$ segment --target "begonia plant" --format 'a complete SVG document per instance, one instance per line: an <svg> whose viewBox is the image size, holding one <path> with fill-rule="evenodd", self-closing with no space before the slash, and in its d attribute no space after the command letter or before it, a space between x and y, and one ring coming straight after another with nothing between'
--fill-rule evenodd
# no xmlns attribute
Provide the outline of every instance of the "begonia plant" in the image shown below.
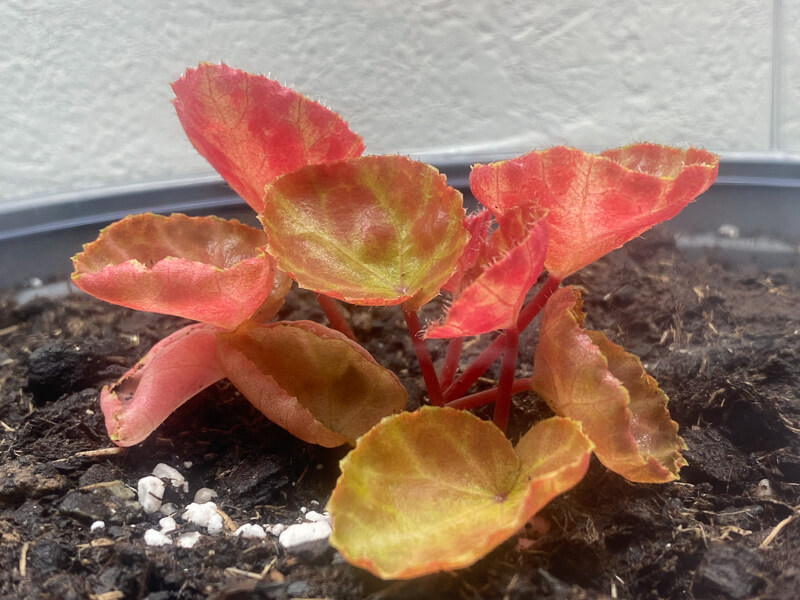
<svg viewBox="0 0 800 600"><path fill-rule="evenodd" d="M74 259L74 284L99 298L128 307L198 320L158 343L121 379L102 390L100 402L111 439L122 446L142 442L180 403L225 377L265 416L301 439L324 446L353 445L327 507L333 519L331 541L345 559L383 578L407 578L470 565L511 536L555 496L575 486L585 474L592 451L607 468L637 483L667 482L678 478L684 445L667 410L667 398L637 359L599 332L586 331L579 290L560 286L564 278L676 213L709 187L716 177L718 157L705 151L639 143L594 155L560 146L472 169L469 185L483 209L467 216L461 195L433 167L400 155L362 156L364 143L337 114L277 82L221 65L202 63L173 83L175 110L192 144L255 211L264 231L213 217L134 215L109 226ZM409 329L431 405L405 413L407 394L396 376L380 365L357 343L338 302L375 307L400 306ZM557 416L533 425L514 446L505 435L514 392L535 391ZM331 327L309 321L272 322L292 284L315 292ZM530 378L516 379L519 335L543 308L539 341ZM470 364L460 364L464 338L500 332ZM442 293L450 302L441 318L423 328L417 311ZM466 395L472 384L502 355L498 386ZM449 340L445 360L437 373L425 338ZM479 419L468 410L494 401L493 421ZM526 304L544 269L548 277Z"/></svg>

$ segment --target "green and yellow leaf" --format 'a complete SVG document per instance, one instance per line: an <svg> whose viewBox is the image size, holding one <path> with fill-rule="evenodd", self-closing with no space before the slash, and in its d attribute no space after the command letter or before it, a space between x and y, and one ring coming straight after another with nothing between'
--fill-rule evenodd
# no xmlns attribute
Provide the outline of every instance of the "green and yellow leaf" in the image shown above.
<svg viewBox="0 0 800 600"><path fill-rule="evenodd" d="M592 446L575 421L556 417L537 424L521 439L515 450L497 427L466 412L445 408L424 407L419 411L386 418L359 440L357 446L341 463L342 473L327 508L332 515L333 531L330 541L349 562L385 579L402 579L469 566L511 536L554 497L576 485L586 473Z"/></svg>
<svg viewBox="0 0 800 600"><path fill-rule="evenodd" d="M377 364L367 351L338 332L311 321L281 322L265 325L246 320L235 332L221 332L218 336L218 357L223 373L245 397L268 418L300 439L328 447L351 443L386 416L404 409L407 402L407 392L394 374Z"/></svg>
<svg viewBox="0 0 800 600"><path fill-rule="evenodd" d="M445 178L429 165L398 156L366 156L336 163L310 166L281 177L265 188L265 207L259 217L269 238L268 249L282 270L290 274L300 286L353 304L370 305L404 305L413 310L432 299L453 273L467 241L461 193L446 184Z"/></svg>

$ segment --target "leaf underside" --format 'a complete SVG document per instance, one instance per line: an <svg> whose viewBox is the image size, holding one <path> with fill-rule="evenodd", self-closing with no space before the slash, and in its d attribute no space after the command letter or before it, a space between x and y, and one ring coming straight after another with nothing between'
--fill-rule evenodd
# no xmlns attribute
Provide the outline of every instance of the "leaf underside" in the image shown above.
<svg viewBox="0 0 800 600"><path fill-rule="evenodd" d="M561 279L597 259L658 223L671 218L712 184L716 177L719 157L706 151L690 148L686 150L652 144L635 144L592 155L574 148L556 147L541 151L534 151L515 159L473 167L470 176L470 188L477 199L497 216L519 207L534 212L547 212L550 239L545 264L548 271Z"/></svg>
<svg viewBox="0 0 800 600"><path fill-rule="evenodd" d="M687 464L679 452L686 447L677 433L678 425L669 416L666 395L659 389L655 380L646 373L639 359L608 340L603 333L583 330L584 315L580 295L576 288L566 287L554 293L543 310L539 343L536 350L532 386L556 414L580 421L586 434L596 446L595 453L604 465L630 480L645 483L659 483L677 479L680 467Z"/></svg>
<svg viewBox="0 0 800 600"><path fill-rule="evenodd" d="M492 214L489 210L483 209L466 217L464 224L469 236L467 244L459 258L455 271L447 282L443 285L442 289L455 295L459 295L465 288L477 278L484 269L489 261L489 257L486 256L486 247L490 233Z"/></svg>
<svg viewBox="0 0 800 600"><path fill-rule="evenodd" d="M501 249L497 257L452 303L443 322L429 326L425 333L426 338L446 338L472 336L510 327L516 324L526 294L537 280L543 266L547 244L547 233L546 218L525 226L523 237L508 249ZM502 233L499 229L491 238L500 237Z"/></svg>
<svg viewBox="0 0 800 600"><path fill-rule="evenodd" d="M179 316L231 329L252 314L267 299L273 285L274 261L262 250L267 240L263 232L235 221L211 217L190 217L180 214L167 215L142 214L128 216L102 230L97 240L85 246L82 252L73 257L74 272L71 280L82 290L102 300L135 309Z"/></svg>
<svg viewBox="0 0 800 600"><path fill-rule="evenodd" d="M265 189L265 209L259 217L269 238L268 249L282 270L290 274L300 286L355 304L368 305L393 305L402 303L412 310L417 308L435 296L454 271L467 239L461 193L446 185L445 178L432 167L400 156L368 156L331 164L309 166L279 178Z"/></svg>
<svg viewBox="0 0 800 600"><path fill-rule="evenodd" d="M173 103L185 132L195 148L257 213L263 208L262 200L264 186L279 176L307 165L334 161L360 156L364 148L362 139L350 130L340 116L306 97L263 76L250 74L221 64L202 63L196 68L188 69L183 76L171 85L176 96Z"/></svg>
<svg viewBox="0 0 800 600"><path fill-rule="evenodd" d="M129 446L139 443L151 433L175 410L186 401L223 377L216 358L216 326L197 323L181 329L154 345L147 355L113 385L104 387L101 393L100 403L110 438L119 446Z"/></svg>
<svg viewBox="0 0 800 600"><path fill-rule="evenodd" d="M407 392L394 374L380 366L364 349L338 332L311 321L281 322L267 325L246 321L235 332L221 332L218 336L218 357L225 375L244 396L269 419L305 441L331 447L354 441L384 417L404 409L407 401Z"/></svg>
<svg viewBox="0 0 800 600"><path fill-rule="evenodd" d="M384 579L402 579L469 566L512 535L555 496L574 486L585 475L592 447L575 422L557 417L537 424L520 441L515 450L497 427L466 412L444 408L424 407L419 411L387 418L360 439L356 447L341 463L342 473L327 508L332 515L333 529L330 541L348 561Z"/></svg>

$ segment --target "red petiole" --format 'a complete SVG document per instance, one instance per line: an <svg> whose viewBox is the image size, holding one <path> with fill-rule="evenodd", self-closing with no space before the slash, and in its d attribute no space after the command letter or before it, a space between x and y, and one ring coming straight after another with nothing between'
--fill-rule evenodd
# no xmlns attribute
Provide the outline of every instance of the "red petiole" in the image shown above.
<svg viewBox="0 0 800 600"><path fill-rule="evenodd" d="M356 340L354 333L347 319L344 315L342 309L333 298L323 294L317 293L315 295L318 302L329 322L331 328L343 334L355 342Z"/></svg>
<svg viewBox="0 0 800 600"><path fill-rule="evenodd" d="M443 366L439 376L439 383L441 388L445 388L451 384L457 370L462 351L464 338L460 337L453 339L449 342Z"/></svg>
<svg viewBox="0 0 800 600"><path fill-rule="evenodd" d="M425 341L422 337L422 331L419 319L416 311L403 307L402 311L413 343L414 350L418 360L423 378L425 382L431 404L435 406L442 406L444 403L442 392L429 350Z"/></svg>
<svg viewBox="0 0 800 600"><path fill-rule="evenodd" d="M472 394L447 403L445 406L456 409L465 410L476 408L495 401L499 394L499 389L496 387ZM513 381L511 387L511 394L516 394L530 390L531 382L531 378L521 378Z"/></svg>
<svg viewBox="0 0 800 600"><path fill-rule="evenodd" d="M493 419L494 423L501 431L505 432L507 428L511 407L512 386L516 369L518 350L519 331L516 326L506 330L504 335L505 339L505 345L498 389L498 396L495 405Z"/></svg>
<svg viewBox="0 0 800 600"><path fill-rule="evenodd" d="M472 385L502 353L505 340L504 336L497 336L488 346L462 373L444 392L444 401L451 401L463 396ZM517 329L521 332L529 325L561 283L561 279L549 275L543 286L536 295L522 310L518 319Z"/></svg>

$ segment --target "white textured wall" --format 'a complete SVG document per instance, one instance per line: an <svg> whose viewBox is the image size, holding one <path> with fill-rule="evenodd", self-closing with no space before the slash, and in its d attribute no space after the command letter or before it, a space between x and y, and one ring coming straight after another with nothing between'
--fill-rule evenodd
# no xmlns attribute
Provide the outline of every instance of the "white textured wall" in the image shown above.
<svg viewBox="0 0 800 600"><path fill-rule="evenodd" d="M779 133L779 141L781 148L791 152L800 153L800 0L783 0L782 6L780 55L780 75L779 120L781 125Z"/></svg>
<svg viewBox="0 0 800 600"><path fill-rule="evenodd" d="M698 145L719 151L769 151L772 98L772 0L676 0L535 2L471 0L223 1L1 0L0 17L0 202L34 194L211 172L184 137L171 105L169 84L188 66L208 59L271 75L339 111L367 141L368 152L517 151L563 143L594 149L642 140ZM782 149L800 151L800 0L783 2L794 23L783 28L792 59L783 58Z"/></svg>

